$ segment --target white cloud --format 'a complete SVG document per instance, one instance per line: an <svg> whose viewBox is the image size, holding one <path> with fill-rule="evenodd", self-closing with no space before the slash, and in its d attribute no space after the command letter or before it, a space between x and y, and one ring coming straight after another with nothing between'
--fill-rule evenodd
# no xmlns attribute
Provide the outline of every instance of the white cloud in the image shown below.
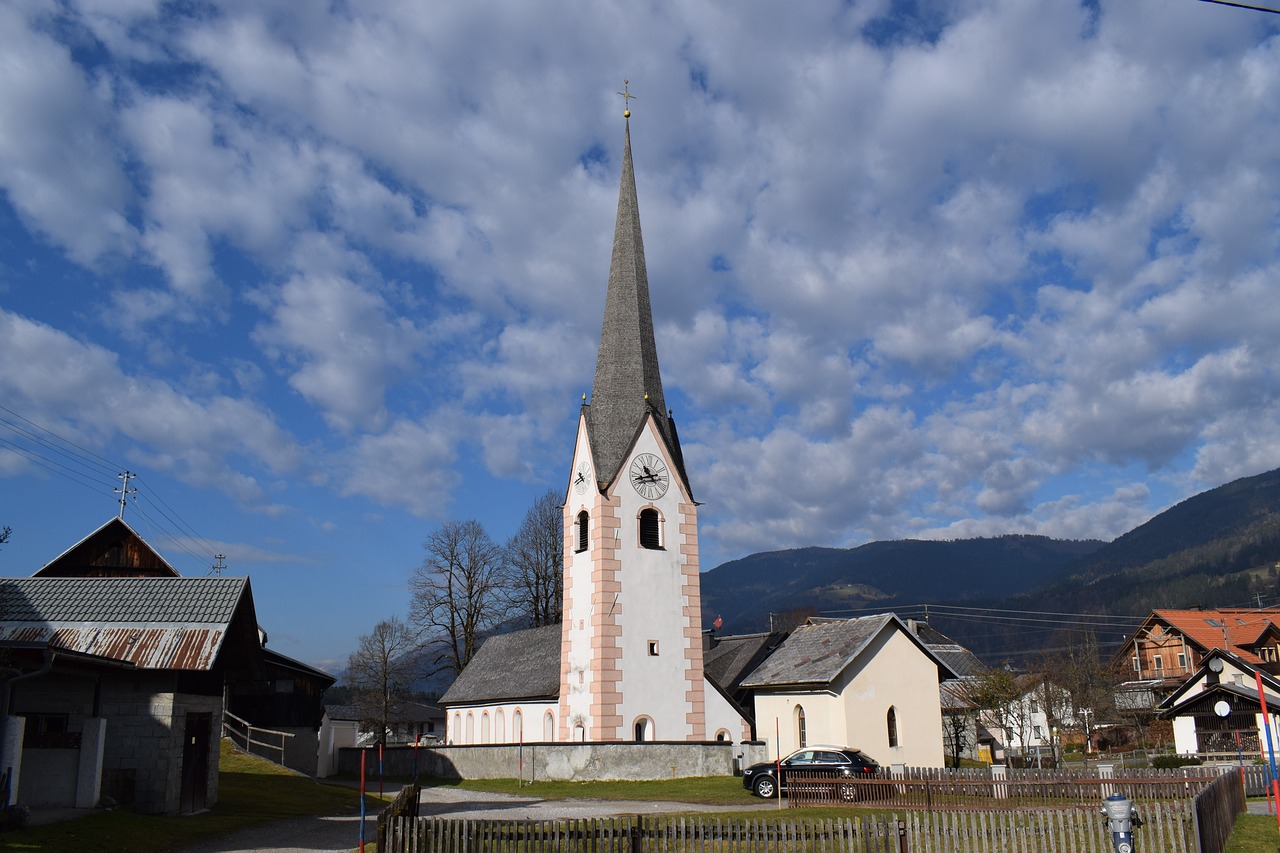
<svg viewBox="0 0 1280 853"><path fill-rule="evenodd" d="M245 460L257 471L275 474L296 473L305 461L300 448L278 424L274 415L251 401L218 395L196 400L164 381L125 373L115 354L97 345L80 342L62 332L13 313L0 311L0 362L24 367L0 373L0 385L10 403L34 414L43 425L57 424L61 435L91 448L102 448L120 436L126 440L123 452L156 470L170 472L186 482L223 491L251 504L265 495L257 479L229 463L234 458Z"/></svg>
<svg viewBox="0 0 1280 853"><path fill-rule="evenodd" d="M197 11L147 2L86 1L54 7L32 3L0 9L0 186L27 230L102 276L76 300L77 320L51 301L14 315L72 363L60 373L37 365L12 382L62 420L99 387L120 392L101 416L124 425L153 464L231 483L241 454L254 462L238 473L264 509L277 487L259 472L293 469L352 496L436 518L475 458L495 477L526 485L563 464L598 341L621 154L621 77L632 79L632 137L662 366L704 515L704 554L882 537L1027 531L1112 536L1160 500L1133 487L1134 466L1184 493L1271 465L1280 309L1269 295L1278 265L1275 141L1280 131L1280 50L1264 25L1196 3L1061 4L1050 0L976 0L911 9L892 3L660 7L552 2L531 8L498 1L355 5L228 0ZM291 434L306 435L317 458L343 460L335 477L306 465ZM5 296L21 296L29 258L5 258Z"/></svg>
<svg viewBox="0 0 1280 853"><path fill-rule="evenodd" d="M255 337L268 348L279 353L290 369L290 386L322 411L327 421L340 430L377 429L386 420L385 395L387 387L397 376L409 372L426 343L423 334L407 318L396 318L382 297L344 278L333 276L296 277L284 283L272 312L272 322L258 330Z"/></svg>
<svg viewBox="0 0 1280 853"><path fill-rule="evenodd" d="M31 228L65 249L76 262L94 266L105 253L130 254L137 236L129 217L135 202L117 155L111 120L113 92L109 81L91 79L73 62L69 49L35 26L38 10L7 4L0 8L0 186Z"/></svg>

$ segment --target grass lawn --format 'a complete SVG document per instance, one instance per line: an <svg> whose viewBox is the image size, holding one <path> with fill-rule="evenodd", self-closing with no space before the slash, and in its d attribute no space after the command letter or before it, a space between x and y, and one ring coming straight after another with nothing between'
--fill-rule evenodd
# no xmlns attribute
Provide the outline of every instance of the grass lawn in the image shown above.
<svg viewBox="0 0 1280 853"><path fill-rule="evenodd" d="M1278 831L1276 817L1269 815L1246 815L1239 816L1235 824L1226 849L1226 853L1276 853L1280 848L1280 829Z"/></svg>
<svg viewBox="0 0 1280 853"><path fill-rule="evenodd" d="M24 853L163 853L177 850L194 843L282 819L359 813L359 793L348 788L321 784L263 760L231 750L224 741L220 761L218 804L206 814L176 817L142 816L123 810L100 812L70 821L0 833L0 851L20 851ZM374 816L383 806L373 796L367 799L366 812Z"/></svg>
<svg viewBox="0 0 1280 853"><path fill-rule="evenodd" d="M672 801L711 805L742 805L759 804L764 802L745 789L738 777L698 777L648 781L612 781L590 782L544 781L520 785L513 779L480 779L454 783L431 780L424 782L424 788L428 785L458 787L464 789L549 799L584 798L610 800Z"/></svg>

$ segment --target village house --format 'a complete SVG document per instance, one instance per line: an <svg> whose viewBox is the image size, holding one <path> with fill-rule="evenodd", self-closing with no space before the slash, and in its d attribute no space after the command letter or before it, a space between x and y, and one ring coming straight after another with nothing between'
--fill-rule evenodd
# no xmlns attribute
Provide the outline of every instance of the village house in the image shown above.
<svg viewBox="0 0 1280 853"><path fill-rule="evenodd" d="M1160 716L1172 720L1176 752L1180 754L1209 755L1225 758L1253 759L1263 753L1267 743L1262 701L1265 697L1268 714L1273 715L1280 709L1280 679L1238 655L1214 648L1205 655L1200 667L1160 704Z"/></svg>
<svg viewBox="0 0 1280 853"><path fill-rule="evenodd" d="M5 713L0 772L8 804L91 807L106 799L144 813L170 814L195 812L216 802L219 744L227 709L260 727L276 726L287 733L284 760L304 772L316 773L321 694L335 680L327 674L265 648L266 636L258 624L250 582L246 577L183 578L125 522L116 516L27 578L0 578L0 709Z"/></svg>
<svg viewBox="0 0 1280 853"><path fill-rule="evenodd" d="M1280 608L1222 608L1185 610L1153 610L1124 642L1113 658L1113 667L1127 673L1127 680L1118 688L1117 703L1124 707L1153 709L1201 667L1206 656L1214 649L1221 649L1268 673L1280 674Z"/></svg>
<svg viewBox="0 0 1280 853"><path fill-rule="evenodd" d="M939 684L958 674L935 656L906 623L891 613L845 620L811 619L794 631L742 684L754 691L756 724L771 753L781 755L810 744L829 744L856 747L884 766L944 767L943 734Z"/></svg>

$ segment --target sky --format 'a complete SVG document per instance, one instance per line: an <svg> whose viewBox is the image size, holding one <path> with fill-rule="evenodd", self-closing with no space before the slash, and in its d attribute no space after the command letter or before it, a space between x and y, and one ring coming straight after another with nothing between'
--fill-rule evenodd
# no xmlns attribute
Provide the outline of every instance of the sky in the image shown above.
<svg viewBox="0 0 1280 853"><path fill-rule="evenodd" d="M409 614L408 584L429 535L447 521L475 519L503 543L539 495L566 489L579 406L593 379L618 193L625 90L660 362L699 512L702 569L759 551L904 538L960 538L1020 533L1109 541L1190 495L1280 466L1280 16L1192 0L969 0L645 3L490 0L225 0L7 0L0 14L0 525L12 527L0 573L26 577L117 514L122 471L134 473L124 518L184 575L206 575L220 553L228 575L249 575L270 648L335 673L378 620Z"/></svg>

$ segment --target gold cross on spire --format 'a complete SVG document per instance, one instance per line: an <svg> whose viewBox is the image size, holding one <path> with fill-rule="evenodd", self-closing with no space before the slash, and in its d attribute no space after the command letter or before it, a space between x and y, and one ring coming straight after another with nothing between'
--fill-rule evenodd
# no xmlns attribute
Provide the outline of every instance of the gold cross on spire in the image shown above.
<svg viewBox="0 0 1280 853"><path fill-rule="evenodd" d="M630 118L629 101L638 97L629 93L629 80L624 79L624 92L615 93L624 98L624 118Z"/></svg>

